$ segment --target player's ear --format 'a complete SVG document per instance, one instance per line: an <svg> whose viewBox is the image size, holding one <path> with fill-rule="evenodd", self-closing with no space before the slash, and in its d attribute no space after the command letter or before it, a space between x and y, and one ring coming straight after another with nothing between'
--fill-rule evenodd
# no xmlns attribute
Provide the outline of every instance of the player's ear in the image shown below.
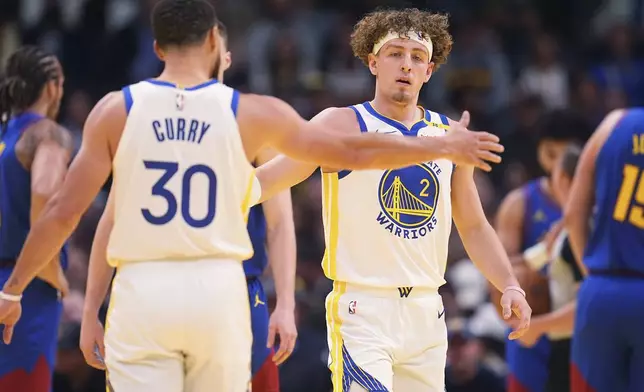
<svg viewBox="0 0 644 392"><path fill-rule="evenodd" d="M165 57L163 50L160 48L156 40L154 40L153 45L154 52L161 61L164 61Z"/></svg>
<svg viewBox="0 0 644 392"><path fill-rule="evenodd" d="M213 28L209 30L206 40L207 41L208 49L211 51L215 51L215 50L218 46L220 38L217 25L213 27Z"/></svg>
<svg viewBox="0 0 644 392"><path fill-rule="evenodd" d="M377 74L377 56L373 54L369 54L368 57L368 62L370 71L372 75L376 76Z"/></svg>
<svg viewBox="0 0 644 392"><path fill-rule="evenodd" d="M427 83L430 79L433 73L434 67L435 67L435 63L434 62L430 62L428 67L427 70L425 78L424 83Z"/></svg>
<svg viewBox="0 0 644 392"><path fill-rule="evenodd" d="M228 51L225 53L224 70L228 70L231 66L232 62L232 56L230 51Z"/></svg>

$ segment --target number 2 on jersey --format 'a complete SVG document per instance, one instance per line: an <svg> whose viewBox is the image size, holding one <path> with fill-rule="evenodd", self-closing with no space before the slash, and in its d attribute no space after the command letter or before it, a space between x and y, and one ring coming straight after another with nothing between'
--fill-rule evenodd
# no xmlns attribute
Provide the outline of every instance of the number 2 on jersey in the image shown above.
<svg viewBox="0 0 644 392"><path fill-rule="evenodd" d="M161 197L165 199L167 204L167 210L162 215L154 215L148 208L140 209L145 220L154 225L163 225L168 223L175 218L180 203L182 219L191 227L196 228L202 228L211 224L214 219L216 211L217 181L216 175L212 169L205 165L199 164L191 166L183 172L181 183L182 183L180 199L179 203L176 196L170 190L166 188L167 183L179 172L179 164L176 162L154 161L144 161L145 169L154 170L162 170L163 173L157 182L152 186L152 195ZM191 180L194 175L200 173L206 175L208 182L208 193L205 202L207 206L207 211L205 217L201 218L194 218L190 212L191 190Z"/></svg>
<svg viewBox="0 0 644 392"><path fill-rule="evenodd" d="M614 219L620 222L624 222L628 217L628 222L641 229L644 229L644 176L639 167L630 164L626 164L623 169L623 177L613 215ZM631 201L634 199L636 205L631 206Z"/></svg>

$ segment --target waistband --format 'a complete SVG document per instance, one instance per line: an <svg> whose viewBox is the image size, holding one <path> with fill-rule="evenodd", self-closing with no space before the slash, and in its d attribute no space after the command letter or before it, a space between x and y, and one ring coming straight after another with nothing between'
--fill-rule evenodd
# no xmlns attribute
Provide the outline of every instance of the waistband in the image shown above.
<svg viewBox="0 0 644 392"><path fill-rule="evenodd" d="M644 272L627 269L590 269L589 272L590 276L606 277L621 278L629 278L640 279L644 280Z"/></svg>
<svg viewBox="0 0 644 392"><path fill-rule="evenodd" d="M431 297L438 295L438 289L434 288L417 286L385 287L379 287L359 285L345 282L333 281L333 291L341 294L350 293L358 293L380 298L395 298L399 299Z"/></svg>

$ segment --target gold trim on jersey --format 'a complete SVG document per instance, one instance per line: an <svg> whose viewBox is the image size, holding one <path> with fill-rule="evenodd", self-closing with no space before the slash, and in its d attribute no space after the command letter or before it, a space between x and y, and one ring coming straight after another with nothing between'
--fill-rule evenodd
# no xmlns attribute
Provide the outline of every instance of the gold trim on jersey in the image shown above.
<svg viewBox="0 0 644 392"><path fill-rule="evenodd" d="M329 353L331 360L329 367L332 373L333 392L343 392L343 356L342 352L343 344L343 339L341 333L342 319L340 318L339 305L340 298L346 291L346 283L334 281L333 284L333 289L327 297L326 304L326 319L330 341Z"/></svg>
<svg viewBox="0 0 644 392"><path fill-rule="evenodd" d="M247 225L248 222L249 215L250 209L250 201L253 191L252 193L255 177L255 169L253 169L250 174L246 189L245 195L241 207L243 216Z"/></svg>
<svg viewBox="0 0 644 392"><path fill-rule="evenodd" d="M338 197L339 178L338 173L323 173L322 174L323 198L323 216L326 247L322 263L322 267L326 277L334 281L337 276L337 262L336 258L338 238L338 218L339 214Z"/></svg>

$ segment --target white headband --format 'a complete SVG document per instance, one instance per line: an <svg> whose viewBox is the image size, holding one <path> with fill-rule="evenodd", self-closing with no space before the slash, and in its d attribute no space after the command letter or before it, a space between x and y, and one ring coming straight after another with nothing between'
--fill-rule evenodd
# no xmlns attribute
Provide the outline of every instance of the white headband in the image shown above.
<svg viewBox="0 0 644 392"><path fill-rule="evenodd" d="M388 42L392 40L400 38L405 39L409 39L419 43L425 47L428 51L429 59L431 60L433 52L433 46L432 42L430 38L425 39L421 34L415 31L409 31L406 35L393 32L390 32L375 43L373 47L372 53L377 54L384 45Z"/></svg>

